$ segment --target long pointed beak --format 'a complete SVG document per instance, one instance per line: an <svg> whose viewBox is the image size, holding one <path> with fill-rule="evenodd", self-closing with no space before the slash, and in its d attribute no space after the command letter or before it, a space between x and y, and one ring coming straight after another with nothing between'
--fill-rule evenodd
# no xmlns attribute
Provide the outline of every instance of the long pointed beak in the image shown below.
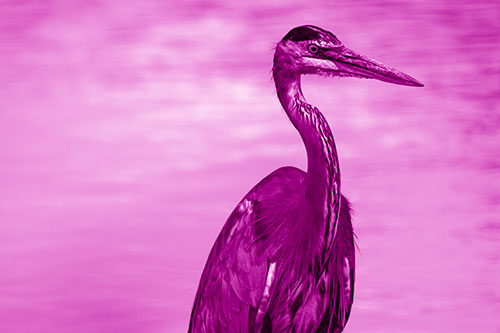
<svg viewBox="0 0 500 333"><path fill-rule="evenodd" d="M349 75L376 79L387 82L401 85L421 87L424 85L414 78L402 72L387 66L377 61L358 54L351 50L343 46L339 49L326 51L325 56L335 63L339 71Z"/></svg>

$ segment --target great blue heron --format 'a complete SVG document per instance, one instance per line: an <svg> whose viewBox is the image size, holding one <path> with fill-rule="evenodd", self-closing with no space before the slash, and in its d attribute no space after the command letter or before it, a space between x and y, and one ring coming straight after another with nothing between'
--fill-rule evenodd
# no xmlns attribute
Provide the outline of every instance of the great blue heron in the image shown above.
<svg viewBox="0 0 500 333"><path fill-rule="evenodd" d="M307 173L295 167L283 167L273 172L256 185L240 202L227 220L212 249L201 277L194 303L189 328L189 332L257 332L261 331L326 332L341 332L348 319L353 301L355 266L355 253L349 201L340 193L340 176L338 158L333 136L327 121L318 109L306 102L300 87L300 76L304 74L316 74L328 76L352 76L362 78L373 78L392 83L411 86L423 86L417 80L403 73L347 49L332 33L311 25L294 28L277 44L274 59L273 74L278 97L290 120L301 136L307 151Z"/></svg>

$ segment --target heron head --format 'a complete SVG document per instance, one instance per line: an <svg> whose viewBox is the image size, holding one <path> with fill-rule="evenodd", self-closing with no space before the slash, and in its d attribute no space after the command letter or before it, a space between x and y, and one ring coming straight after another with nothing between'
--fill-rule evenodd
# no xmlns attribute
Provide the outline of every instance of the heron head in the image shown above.
<svg viewBox="0 0 500 333"><path fill-rule="evenodd" d="M282 40L277 45L274 63L275 69L282 68L290 73L303 74L316 74L330 76L344 76L364 78L371 78L396 84L411 86L424 86L419 82L410 76L367 57L358 54L344 46L340 40L330 32L314 26L307 25L294 28L288 32Z"/></svg>

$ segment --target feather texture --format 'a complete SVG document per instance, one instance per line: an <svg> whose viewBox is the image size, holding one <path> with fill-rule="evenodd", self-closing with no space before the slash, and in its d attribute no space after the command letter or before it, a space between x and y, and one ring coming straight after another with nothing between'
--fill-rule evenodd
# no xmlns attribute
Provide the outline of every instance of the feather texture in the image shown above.
<svg viewBox="0 0 500 333"><path fill-rule="evenodd" d="M248 332L272 327L272 331L292 331L301 332L312 331L337 332L344 326L349 314L353 299L354 277L354 249L349 202L342 196L338 231L352 236L336 238L330 258L319 276L309 273L315 270L306 259L302 262L296 258L303 256L303 250L290 226L300 225L299 220L302 215L298 204L304 194L305 173L297 168L285 167L273 172L252 189L239 203L228 219L213 247L202 275L196 296L190 323L190 332ZM274 262L273 282L269 284L267 312L267 326L263 327L265 319L256 323L258 309L266 295L265 291L269 267ZM345 262L349 263L348 274L345 273ZM294 251L301 255L294 257Z"/></svg>

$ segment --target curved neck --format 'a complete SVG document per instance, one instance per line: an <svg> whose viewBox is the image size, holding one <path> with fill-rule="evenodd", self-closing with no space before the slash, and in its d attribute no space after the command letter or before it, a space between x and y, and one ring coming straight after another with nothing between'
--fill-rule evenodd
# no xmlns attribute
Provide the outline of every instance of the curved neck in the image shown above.
<svg viewBox="0 0 500 333"><path fill-rule="evenodd" d="M291 121L301 136L307 152L307 171L305 189L305 199L308 210L308 216L312 216L313 227L325 228L323 233L320 228L316 232L324 237L326 250L331 248L336 230L340 204L340 177L339 164L334 139L327 121L318 109L306 102L300 87L300 75L286 70L274 67L273 73L279 100ZM311 224L311 219L307 222Z"/></svg>

